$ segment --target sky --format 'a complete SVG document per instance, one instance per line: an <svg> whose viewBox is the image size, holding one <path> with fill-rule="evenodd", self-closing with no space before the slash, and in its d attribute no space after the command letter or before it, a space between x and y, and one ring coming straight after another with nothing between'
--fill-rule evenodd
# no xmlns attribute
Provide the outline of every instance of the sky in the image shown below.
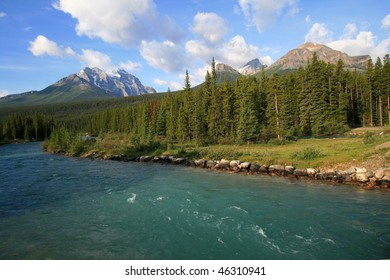
<svg viewBox="0 0 390 280"><path fill-rule="evenodd" d="M195 86L203 81L213 56L217 63L225 63L237 69L256 57L264 64L270 65L289 51L306 42L320 43L352 55L371 55L374 61L390 52L390 0L317 0L111 0L0 0L0 96L42 89L71 74L76 73L85 67L98 67L109 73L119 68L123 69L139 78L144 85L153 87L158 91L183 89L185 70L189 72L191 85Z"/></svg>

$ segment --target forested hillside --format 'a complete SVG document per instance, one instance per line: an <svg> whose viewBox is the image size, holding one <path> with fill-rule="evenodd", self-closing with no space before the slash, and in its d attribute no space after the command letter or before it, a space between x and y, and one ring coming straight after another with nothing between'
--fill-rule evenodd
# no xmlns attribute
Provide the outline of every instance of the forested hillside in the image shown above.
<svg viewBox="0 0 390 280"><path fill-rule="evenodd" d="M138 143L149 143L156 140L182 143L189 142L198 144L231 143L248 143L266 142L275 138L279 141L294 136L316 136L336 134L347 130L351 127L364 126L389 125L390 70L390 59L388 54L382 60L378 58L374 65L369 59L365 73L345 70L341 60L335 65L324 63L314 55L306 67L282 76L275 74L268 78L263 71L259 78L242 76L234 83L225 82L218 85L214 60L211 73L207 73L203 87L192 90L187 71L184 90L178 93L168 93L161 98L151 98L129 104L123 107L99 111L84 115L78 111L74 119L63 118L59 124L58 120L42 116L42 125L52 127L62 126L73 132L88 132L93 135L110 132L119 132L128 134L131 139ZM36 123L31 115L26 114L22 116L11 116L3 121L0 138L25 138L29 135L38 138ZM11 131L16 125L20 133L16 135Z"/></svg>
<svg viewBox="0 0 390 280"><path fill-rule="evenodd" d="M88 129L93 135L109 131L130 133L141 142L149 142L157 137L179 142L214 143L265 142L273 138L281 140L289 136L314 136L335 134L346 130L350 127L384 125L389 123L388 104L390 89L390 61L387 55L384 60L384 66L379 58L374 66L369 60L366 73L345 71L341 61L336 65L327 64L321 61L314 55L307 67L283 76L274 75L269 78L263 73L260 78L250 77L241 77L233 84L226 82L219 86L217 85L214 63L212 73L206 75L204 87L193 92L190 88L190 82L187 74L185 90L178 94L169 94L160 100L154 100L119 110L109 110L96 114L91 120Z"/></svg>

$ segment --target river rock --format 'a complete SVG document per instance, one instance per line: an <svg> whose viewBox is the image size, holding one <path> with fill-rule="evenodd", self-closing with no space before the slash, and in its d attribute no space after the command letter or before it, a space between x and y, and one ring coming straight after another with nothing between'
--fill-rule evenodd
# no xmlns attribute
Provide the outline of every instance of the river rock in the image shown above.
<svg viewBox="0 0 390 280"><path fill-rule="evenodd" d="M141 162L149 162L154 158L151 156L146 156L148 155L144 156L141 156L139 160Z"/></svg>
<svg viewBox="0 0 390 280"><path fill-rule="evenodd" d="M206 163L207 163L206 161L202 159L199 159L194 161L195 166L203 168L206 167Z"/></svg>
<svg viewBox="0 0 390 280"><path fill-rule="evenodd" d="M208 167L206 168L214 169L214 168L217 164L218 163L212 160L211 161L207 161L206 165Z"/></svg>
<svg viewBox="0 0 390 280"><path fill-rule="evenodd" d="M238 160L233 160L231 161L230 162L230 168L234 169L234 168L238 169L240 166L240 161Z"/></svg>
<svg viewBox="0 0 390 280"><path fill-rule="evenodd" d="M355 180L359 182L363 182L364 183L369 181L369 177L368 177L366 168L356 168Z"/></svg>
<svg viewBox="0 0 390 280"><path fill-rule="evenodd" d="M372 171L367 171L366 174L368 178L373 178L374 176L374 172Z"/></svg>
<svg viewBox="0 0 390 280"><path fill-rule="evenodd" d="M366 168L356 168L356 172L357 174L360 173L366 173L367 172Z"/></svg>
<svg viewBox="0 0 390 280"><path fill-rule="evenodd" d="M184 158L175 158L173 161L173 163L178 165L181 164L185 164L187 160Z"/></svg>
<svg viewBox="0 0 390 280"><path fill-rule="evenodd" d="M250 168L251 164L250 162L244 162L240 163L240 168L244 170L248 170Z"/></svg>
<svg viewBox="0 0 390 280"><path fill-rule="evenodd" d="M369 181L369 178L366 173L356 173L355 177L356 179L356 181L361 182L363 182L364 183Z"/></svg>
<svg viewBox="0 0 390 280"><path fill-rule="evenodd" d="M170 163L171 161L169 156L161 156L160 159L162 163Z"/></svg>
<svg viewBox="0 0 390 280"><path fill-rule="evenodd" d="M295 167L293 166L287 165L289 166L285 166L285 170L287 174L293 174L295 169Z"/></svg>
<svg viewBox="0 0 390 280"><path fill-rule="evenodd" d="M384 170L383 173L384 171L384 176L386 176L390 177L390 168L386 168L388 169L384 169Z"/></svg>
<svg viewBox="0 0 390 280"><path fill-rule="evenodd" d="M281 165L270 165L268 169L270 171L268 172L275 173L280 173L284 171L285 169L285 167Z"/></svg>
<svg viewBox="0 0 390 280"><path fill-rule="evenodd" d="M308 169L295 169L293 173L295 176L306 176L308 175L307 170Z"/></svg>
<svg viewBox="0 0 390 280"><path fill-rule="evenodd" d="M345 176L344 174L344 181L347 182L352 182L353 180L352 175L350 175L346 174Z"/></svg>
<svg viewBox="0 0 390 280"><path fill-rule="evenodd" d="M268 173L269 172L269 168L268 170L269 166L268 165L264 165L264 164L260 166L259 171L259 172L264 173Z"/></svg>
<svg viewBox="0 0 390 280"><path fill-rule="evenodd" d="M307 169L307 174L310 176L315 176L318 172L318 170L313 168L307 168L306 171Z"/></svg>
<svg viewBox="0 0 390 280"><path fill-rule="evenodd" d="M252 163L254 164L251 164L249 169L251 173L257 173L259 171L260 167L259 165Z"/></svg>
<svg viewBox="0 0 390 280"><path fill-rule="evenodd" d="M344 172L348 175L351 175L355 173L356 172L356 168L354 167L350 167L349 169Z"/></svg>
<svg viewBox="0 0 390 280"><path fill-rule="evenodd" d="M382 179L384 176L384 169L382 168L377 170L376 170L374 174L375 178L378 179Z"/></svg>
<svg viewBox="0 0 390 280"><path fill-rule="evenodd" d="M218 164L214 167L217 169L229 169L230 167L230 161L223 159L222 160L218 162Z"/></svg>
<svg viewBox="0 0 390 280"><path fill-rule="evenodd" d="M327 173L323 173L319 172L321 173L317 173L314 175L317 180L331 180L332 178L332 176Z"/></svg>

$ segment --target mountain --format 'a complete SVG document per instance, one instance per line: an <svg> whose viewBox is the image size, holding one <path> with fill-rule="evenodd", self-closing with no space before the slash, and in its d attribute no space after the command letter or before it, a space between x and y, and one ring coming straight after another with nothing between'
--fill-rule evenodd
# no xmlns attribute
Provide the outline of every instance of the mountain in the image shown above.
<svg viewBox="0 0 390 280"><path fill-rule="evenodd" d="M230 82L235 82L241 75L239 72L230 66L222 63L220 63L215 66L215 68L217 76L217 84L221 84L226 80Z"/></svg>
<svg viewBox="0 0 390 280"><path fill-rule="evenodd" d="M128 73L124 70L119 70L111 75L109 75L99 68L89 68L87 67L76 74L72 74L66 77L61 79L57 82L40 91L33 91L25 93L9 95L0 99L0 106L32 105L58 103L89 100L128 96L141 95L151 93L156 93L155 89L150 87L145 87L138 78Z"/></svg>
<svg viewBox="0 0 390 280"><path fill-rule="evenodd" d="M86 67L76 75L87 81L91 84L105 91L112 96L127 96L140 95L150 93L157 93L154 89L149 87L147 88L143 85L138 78L128 73L124 70L118 70L111 75L98 68L90 68Z"/></svg>
<svg viewBox="0 0 390 280"><path fill-rule="evenodd" d="M332 49L324 45L312 43L308 42L290 51L265 70L266 74L271 75L274 73L281 73L299 69L301 66L304 67L306 66L308 61L312 58L313 54L316 53L319 59L327 63L336 64L340 58L344 63L345 69L352 70L357 69L355 70L364 71L366 64L367 60L370 59L370 55L356 56L350 56L345 53Z"/></svg>
<svg viewBox="0 0 390 280"><path fill-rule="evenodd" d="M238 67L238 72L243 75L252 75L257 73L261 71L263 67L266 68L267 66L268 65L263 65L257 58L250 61L243 66L239 68Z"/></svg>
<svg viewBox="0 0 390 280"><path fill-rule="evenodd" d="M220 85L224 83L225 81L232 82L230 83L237 81L237 80L241 75L239 72L232 67L226 64L221 63L217 63L215 67L217 79L217 84ZM199 89L204 87L204 83L202 83L192 88L195 89Z"/></svg>

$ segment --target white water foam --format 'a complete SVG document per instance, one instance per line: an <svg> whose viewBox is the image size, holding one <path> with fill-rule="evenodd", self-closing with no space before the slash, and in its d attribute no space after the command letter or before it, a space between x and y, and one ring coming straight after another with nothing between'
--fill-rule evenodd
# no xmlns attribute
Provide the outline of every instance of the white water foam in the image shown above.
<svg viewBox="0 0 390 280"><path fill-rule="evenodd" d="M327 238L322 238L325 242L329 243L336 244L335 241L331 240L333 239Z"/></svg>
<svg viewBox="0 0 390 280"><path fill-rule="evenodd" d="M237 206L232 206L228 208L233 208L239 211L241 211L245 213L248 213L246 210L241 208Z"/></svg>
<svg viewBox="0 0 390 280"><path fill-rule="evenodd" d="M218 239L217 239L219 243L220 243L226 247L227 247L225 242L220 238L222 237L218 237Z"/></svg>
<svg viewBox="0 0 390 280"><path fill-rule="evenodd" d="M136 198L136 194L135 193L131 193L132 196L127 199L127 202L130 203L134 203Z"/></svg>
<svg viewBox="0 0 390 280"><path fill-rule="evenodd" d="M266 234L265 235L265 231L260 227L259 228L258 233L262 236L266 238L268 238Z"/></svg>
<svg viewBox="0 0 390 280"><path fill-rule="evenodd" d="M264 229L257 225L252 228L257 231L258 234L266 239L262 241L263 244L272 250L276 250L275 249L281 254L284 254L279 246L272 241L266 234Z"/></svg>

